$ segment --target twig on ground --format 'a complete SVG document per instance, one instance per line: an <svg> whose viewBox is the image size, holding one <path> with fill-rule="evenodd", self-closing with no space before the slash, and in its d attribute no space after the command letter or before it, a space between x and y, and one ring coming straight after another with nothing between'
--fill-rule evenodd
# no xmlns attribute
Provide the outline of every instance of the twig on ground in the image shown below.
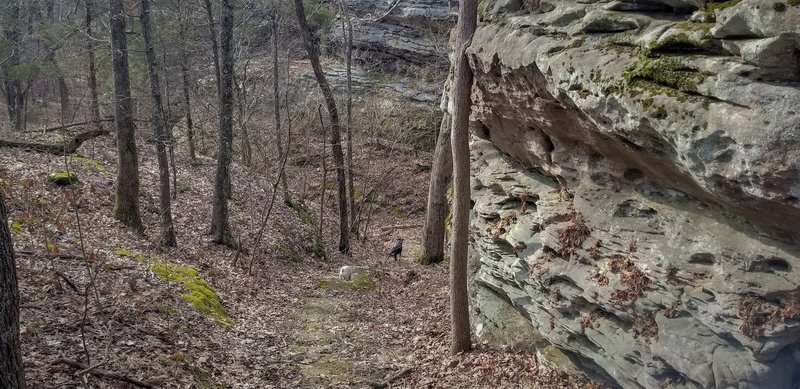
<svg viewBox="0 0 800 389"><path fill-rule="evenodd" d="M414 369L410 367L407 367L388 377L383 381L373 382L369 383L372 388L386 388L390 386L392 382L409 373Z"/></svg>
<svg viewBox="0 0 800 389"><path fill-rule="evenodd" d="M55 274L56 275L62 279L67 283L69 287L75 291L80 293L77 288L73 281L67 276L63 273L59 271L56 271Z"/></svg>
<svg viewBox="0 0 800 389"><path fill-rule="evenodd" d="M83 372L131 384L144 388L153 388L157 385L154 383L142 381L116 373L96 368L98 366L91 366L77 361L64 358L60 358L51 363L51 365L64 364L80 369Z"/></svg>

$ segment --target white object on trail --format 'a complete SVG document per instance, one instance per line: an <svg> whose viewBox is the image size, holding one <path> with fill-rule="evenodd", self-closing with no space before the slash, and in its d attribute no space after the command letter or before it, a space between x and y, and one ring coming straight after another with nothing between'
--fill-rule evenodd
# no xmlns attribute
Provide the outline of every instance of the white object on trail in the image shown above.
<svg viewBox="0 0 800 389"><path fill-rule="evenodd" d="M342 266L339 271L339 275L342 279L346 280L350 280L352 275L354 271L354 268L350 266Z"/></svg>

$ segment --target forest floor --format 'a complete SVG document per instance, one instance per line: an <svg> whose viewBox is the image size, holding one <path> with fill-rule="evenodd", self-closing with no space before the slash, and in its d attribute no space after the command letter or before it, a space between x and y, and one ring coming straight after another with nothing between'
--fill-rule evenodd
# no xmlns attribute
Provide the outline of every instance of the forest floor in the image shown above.
<svg viewBox="0 0 800 389"><path fill-rule="evenodd" d="M144 236L133 233L112 218L117 152L109 136L90 141L78 150L84 157L65 157L0 147L0 188L7 199L20 276L22 342L27 378L31 388L121 388L138 386L120 381L124 376L160 388L233 388L362 387L408 368L412 370L392 383L392 387L597 387L586 380L540 365L534 354L477 343L475 353L449 356L448 271L446 264L426 267L413 263L418 252L429 174L418 166L430 165L430 154L406 152L399 154L375 147L369 157L377 167L395 164L390 185L379 187L368 241L354 241L350 257L337 253L335 191L328 190L323 228L326 255L314 244L319 218L319 193L322 187L319 163L304 163L291 171L292 194L298 196L297 182L303 182L304 207L289 208L279 196L262 239L255 245L265 208L271 198L272 178L234 164L230 220L236 237L245 249L241 252L211 243L208 234L215 161L204 157L194 164L180 152L177 157L178 194L172 209L179 247L170 249L158 248L158 171L152 143L139 142L142 216L146 229ZM49 183L48 176L67 167L78 175L79 183L66 188ZM384 256L397 237L405 237L405 255L397 262ZM345 264L359 268L352 282L341 280L336 272Z"/></svg>

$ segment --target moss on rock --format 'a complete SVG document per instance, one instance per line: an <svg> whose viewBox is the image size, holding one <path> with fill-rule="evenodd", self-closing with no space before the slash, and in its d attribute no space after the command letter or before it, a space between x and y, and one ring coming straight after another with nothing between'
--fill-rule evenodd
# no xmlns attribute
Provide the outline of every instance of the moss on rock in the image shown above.
<svg viewBox="0 0 800 389"><path fill-rule="evenodd" d="M82 156L71 156L68 158L69 162L78 164L85 170L107 171L106 165L101 162L97 160Z"/></svg>
<svg viewBox="0 0 800 389"><path fill-rule="evenodd" d="M151 271L164 281L182 283L188 292L180 296L182 299L190 304L202 315L206 317L223 329L227 329L232 323L232 322L219 297L202 277L200 277L198 271L194 268L164 261L156 261L151 264Z"/></svg>
<svg viewBox="0 0 800 389"><path fill-rule="evenodd" d="M703 81L708 75L685 65L678 59L674 57L663 56L655 58L651 58L644 56L640 56L639 60L624 72L624 79L629 86L638 80L647 80L687 93L694 93L698 91L697 84Z"/></svg>
<svg viewBox="0 0 800 389"><path fill-rule="evenodd" d="M74 172L68 171L59 171L51 174L47 179L52 183L61 186L65 186L74 185L79 182L78 176Z"/></svg>

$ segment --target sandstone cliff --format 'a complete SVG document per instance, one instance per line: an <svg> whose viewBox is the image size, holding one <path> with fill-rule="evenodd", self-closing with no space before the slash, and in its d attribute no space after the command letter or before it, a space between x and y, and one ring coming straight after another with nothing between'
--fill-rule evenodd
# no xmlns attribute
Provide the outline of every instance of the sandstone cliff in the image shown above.
<svg viewBox="0 0 800 389"><path fill-rule="evenodd" d="M482 20L468 53L475 73L473 119L473 143L472 304L480 335L502 334L512 327L520 339L542 337L568 353L575 363L624 388L688 387L793 388L800 380L800 245L800 24L798 1L748 0L706 4L704 0L557 1L485 0L481 3ZM528 325L526 331L497 313L499 301L514 307Z"/></svg>

